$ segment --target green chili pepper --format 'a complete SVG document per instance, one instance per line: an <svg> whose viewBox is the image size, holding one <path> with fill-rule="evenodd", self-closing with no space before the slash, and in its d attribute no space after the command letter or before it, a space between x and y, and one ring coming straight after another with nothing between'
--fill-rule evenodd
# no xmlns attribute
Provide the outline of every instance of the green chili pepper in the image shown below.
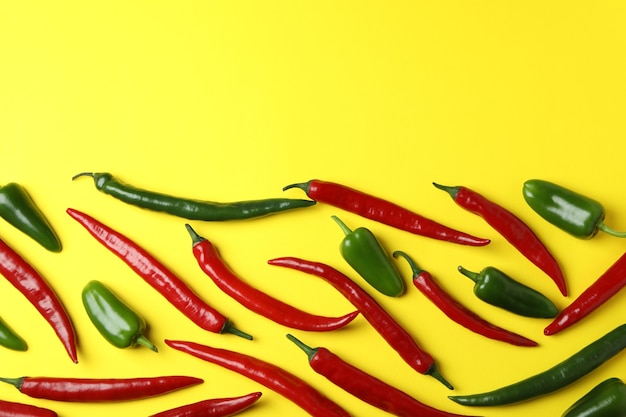
<svg viewBox="0 0 626 417"><path fill-rule="evenodd" d="M473 280L475 282L474 291L475 295L480 299L490 304L504 309L519 315L536 318L554 318L558 313L558 309L547 297L535 290L515 280L497 268L491 267L486 267L478 273L469 271L461 266L458 267L459 272Z"/></svg>
<svg viewBox="0 0 626 417"><path fill-rule="evenodd" d="M16 333L9 326L1 317L0 319L0 345L13 350L22 351L26 351L28 348L27 343Z"/></svg>
<svg viewBox="0 0 626 417"><path fill-rule="evenodd" d="M331 216L344 232L345 236L340 245L340 250L343 257L349 265L375 289L385 295L396 297L402 295L405 290L404 282L394 264L389 256L373 233L369 229L362 227L358 228L353 231L346 226L337 216Z"/></svg>
<svg viewBox="0 0 626 417"><path fill-rule="evenodd" d="M598 384L590 391L577 401L569 408L565 412L561 417L622 417L626 416L626 385L618 378L609 378Z"/></svg>
<svg viewBox="0 0 626 417"><path fill-rule="evenodd" d="M100 281L92 280L84 288L82 294L83 304L91 321L106 340L116 347L124 349L139 345L147 347L153 351L158 352L156 346L146 338L143 334L146 329L146 321L135 312Z"/></svg>
<svg viewBox="0 0 626 417"><path fill-rule="evenodd" d="M535 179L524 182L522 195L530 207L544 219L555 226L576 237L583 239L589 239L595 236L600 230L616 237L626 237L626 232L615 231L604 224L605 211L602 205L597 201L551 182Z"/></svg>
<svg viewBox="0 0 626 417"><path fill-rule="evenodd" d="M0 216L12 225L36 241L49 251L58 252L62 251L62 245L57 235L44 215L24 187L16 183L10 183L0 187Z"/></svg>

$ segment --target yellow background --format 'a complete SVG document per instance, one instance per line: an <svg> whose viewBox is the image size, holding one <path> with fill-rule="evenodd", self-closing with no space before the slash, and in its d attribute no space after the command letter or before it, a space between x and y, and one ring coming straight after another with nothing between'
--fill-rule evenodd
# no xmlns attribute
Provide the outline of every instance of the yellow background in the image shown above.
<svg viewBox="0 0 626 417"><path fill-rule="evenodd" d="M334 386L309 368L304 354L284 337L289 331L311 346L326 346L349 361L432 406L458 413L489 416L556 416L607 376L626 377L623 354L573 385L548 396L507 407L472 409L448 401L449 391L433 379L413 372L362 318L336 333L309 333L289 330L249 311L219 291L194 262L184 220L131 207L97 191L90 179L70 180L81 171L107 171L133 185L170 194L219 201L305 196L298 190L281 191L284 185L316 178L339 182L399 203L444 224L493 240L486 248L465 247L408 234L325 205L256 220L221 223L191 222L198 232L217 245L224 259L242 278L270 294L307 311L329 315L344 314L354 308L328 284L310 275L266 265L270 257L295 256L326 262L363 283L338 254L342 233L329 216L338 215L351 227L368 226L389 250L403 249L463 303L492 322L538 341L541 347L523 349L481 337L450 321L412 286L406 262L398 261L409 292L396 300L371 293L418 339L461 395L491 390L537 373L562 360L624 321L622 292L587 319L557 336L545 337L542 332L549 321L520 318L475 299L471 282L455 271L458 264L476 270L491 264L549 296L561 309L605 271L624 251L624 241L603 234L590 241L577 240L543 221L524 203L520 189L527 178L544 178L572 188L604 203L608 225L626 230L626 202L623 191L626 78L626 5L620 1L588 2L412 1L254 1L22 2L0 1L0 183L17 182L26 187L59 233L65 247L61 254L50 253L4 222L0 222L0 236L33 264L47 279L65 303L79 334L79 365L73 365L47 323L9 283L0 279L0 315L30 343L27 353L0 349L0 376L122 377L187 374L204 378L205 384L157 398L114 404L65 404L27 398L9 385L0 387L0 398L56 409L60 416L142 416L206 398L240 395L261 389L265 395L245 416L308 415L294 404L242 376L168 348L162 339L184 339L247 353L279 365L303 378L356 416L387 416ZM198 293L256 339L251 342L229 335L213 335L194 326L64 212L69 206L86 212L129 236L187 281ZM555 285L478 217L459 208L431 182L468 186L512 210L539 234L563 266L571 296L563 299ZM148 320L150 337L160 348L158 355L146 349L119 350L107 344L90 323L79 300L82 287L91 279L101 279Z"/></svg>

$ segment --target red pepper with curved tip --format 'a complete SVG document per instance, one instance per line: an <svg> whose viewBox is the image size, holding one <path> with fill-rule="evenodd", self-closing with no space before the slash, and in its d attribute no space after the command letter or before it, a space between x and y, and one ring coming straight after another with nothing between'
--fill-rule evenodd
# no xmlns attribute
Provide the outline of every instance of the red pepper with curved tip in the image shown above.
<svg viewBox="0 0 626 417"><path fill-rule="evenodd" d="M607 301L614 295L626 286L626 252L620 258L593 283L557 315L557 316L544 330L544 335L553 335L569 327L584 318Z"/></svg>
<svg viewBox="0 0 626 417"><path fill-rule="evenodd" d="M201 328L214 333L231 333L248 339L253 337L232 326L229 319L203 301L188 285L145 250L133 241L115 230L86 214L68 207L67 213L76 220L99 242L122 260L137 274L169 301L177 309Z"/></svg>
<svg viewBox="0 0 626 417"><path fill-rule="evenodd" d="M70 318L66 311L62 302L52 288L38 272L23 258L3 241L0 239L0 273L17 289L22 293L48 322L54 330L57 336L62 343L69 356L74 363L78 363L76 345L76 335Z"/></svg>
<svg viewBox="0 0 626 417"><path fill-rule="evenodd" d="M307 313L272 297L242 281L222 259L214 245L207 239L198 235L190 225L185 224L193 242L192 251L200 267L213 281L220 289L250 310L255 312L278 323L291 328L308 331L330 331L343 327L352 321L359 313L355 311L340 317L326 317Z"/></svg>
<svg viewBox="0 0 626 417"><path fill-rule="evenodd" d="M260 359L244 354L224 349L216 348L192 342L175 340L164 340L168 346L196 357L200 359L223 367L238 373L263 385L288 399L315 417L350 417L349 413L300 378L277 366Z"/></svg>
<svg viewBox="0 0 626 417"><path fill-rule="evenodd" d="M58 414L54 411L47 409L31 405L1 400L0 401L0 417L58 417Z"/></svg>
<svg viewBox="0 0 626 417"><path fill-rule="evenodd" d="M517 346L522 346L531 347L538 346L538 343L525 337L495 325L484 319L463 305L443 290L437 283L429 272L421 269L417 265L407 254L401 251L395 251L393 254L394 257L400 256L406 259L410 266L413 272L412 280L415 287L419 290L445 314L452 320L466 328L476 333L492 339L502 341Z"/></svg>
<svg viewBox="0 0 626 417"><path fill-rule="evenodd" d="M312 199L359 215L366 218L415 234L435 239L471 246L483 246L488 244L491 240L476 237L443 225L389 201L337 183L318 180L311 180L305 183L291 184L282 189L286 190L292 188L300 188Z"/></svg>
<svg viewBox="0 0 626 417"><path fill-rule="evenodd" d="M252 406L261 396L262 392L255 392L241 396L229 398L222 398L210 399L178 407L151 415L150 417L230 417Z"/></svg>
<svg viewBox="0 0 626 417"><path fill-rule="evenodd" d="M566 283L561 269L557 261L537 235L524 222L511 212L500 205L488 199L477 192L462 186L449 187L433 183L435 187L447 192L459 206L481 217L523 255L548 275L556 284L563 296L567 296Z"/></svg>
<svg viewBox="0 0 626 417"><path fill-rule="evenodd" d="M269 260L269 265L275 265L289 268L320 277L329 283L347 298L360 312L363 316L373 327L402 358L408 364L419 373L432 376L450 389L454 388L438 371L433 357L422 349L411 335L371 296L357 284L344 274L332 267L323 263L310 261L294 257L283 257Z"/></svg>

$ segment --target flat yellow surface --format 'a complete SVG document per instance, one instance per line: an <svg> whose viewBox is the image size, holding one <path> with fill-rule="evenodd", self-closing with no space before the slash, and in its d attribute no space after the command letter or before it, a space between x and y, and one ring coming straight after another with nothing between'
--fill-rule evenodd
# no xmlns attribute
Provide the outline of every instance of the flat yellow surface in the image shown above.
<svg viewBox="0 0 626 417"><path fill-rule="evenodd" d="M18 182L28 190L59 233L65 247L60 254L51 254L2 220L0 236L43 274L64 302L79 335L79 364L73 364L47 323L9 283L0 279L0 315L30 344L27 353L0 349L0 376L126 377L183 374L204 378L204 384L156 398L104 405L55 403L26 397L10 386L0 386L0 398L52 408L61 416L141 416L208 398L240 395L259 390L265 394L245 416L304 416L308 414L275 393L242 376L168 348L163 339L183 339L251 354L296 374L356 416L388 416L348 394L311 370L303 353L284 336L291 332L309 345L327 347L350 362L432 406L460 414L497 417L557 416L605 377L625 377L626 356L620 355L577 383L545 397L505 407L474 409L457 405L446 397L452 393L432 378L412 371L361 316L340 332L310 333L288 329L249 311L217 289L196 265L183 219L134 208L97 191L90 179L70 180L81 171L106 171L135 186L180 196L224 202L275 197L305 197L299 190L281 191L284 185L316 178L342 183L390 200L447 225L493 240L487 247L468 247L408 234L323 204L307 209L249 221L191 224L218 247L223 258L240 277L275 297L309 312L334 316L352 311L352 305L321 279L266 264L271 257L296 256L331 264L361 284L434 356L443 375L456 386L454 394L470 394L497 388L547 369L626 320L623 307L626 293L618 294L588 318L555 337L542 335L549 320L525 319L485 304L473 296L471 282L455 271L458 264L476 270L492 264L548 296L562 309L624 253L624 241L603 234L589 241L576 240L544 221L525 204L520 189L527 178L544 178L569 187L603 202L609 226L626 230L626 201L623 194L626 93L626 4L611 0L590 6L585 2L346 1L258 1L0 2L0 183ZM449 320L411 285L408 264L396 261L407 282L408 294L396 299L375 294L341 258L338 247L343 235L330 216L338 215L351 227L368 226L389 250L405 250L448 291L484 318L539 342L539 348L521 348L480 337ZM212 305L231 318L236 327L255 335L254 341L199 330L65 213L67 207L79 209L128 235L181 277ZM571 297L563 298L553 283L478 217L460 208L431 182L468 186L513 211L536 231L558 259L566 275ZM159 346L159 354L146 349L120 350L108 344L89 321L80 300L81 289L92 278L104 281L149 321L148 337Z"/></svg>

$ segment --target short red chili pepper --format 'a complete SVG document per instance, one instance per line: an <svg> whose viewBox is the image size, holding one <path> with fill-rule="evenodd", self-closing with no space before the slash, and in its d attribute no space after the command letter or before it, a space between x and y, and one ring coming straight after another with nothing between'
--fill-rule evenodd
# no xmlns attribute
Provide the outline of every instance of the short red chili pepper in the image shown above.
<svg viewBox="0 0 626 417"><path fill-rule="evenodd" d="M618 260L572 302L560 312L557 316L544 330L544 335L553 335L569 327L584 318L607 301L614 295L626 286L626 252Z"/></svg>
<svg viewBox="0 0 626 417"><path fill-rule="evenodd" d="M54 411L47 409L31 405L14 402L0 400L0 417L58 417L58 414Z"/></svg>
<svg viewBox="0 0 626 417"><path fill-rule="evenodd" d="M67 313L63 304L53 289L37 271L21 256L4 242L0 239L0 273L27 298L52 327L65 348L69 356L74 363L78 363L76 344L76 336L71 319Z"/></svg>
<svg viewBox="0 0 626 417"><path fill-rule="evenodd" d="M544 244L530 227L510 211L480 194L466 187L460 186L452 187L444 186L434 183L435 187L448 192L455 202L461 207L481 217L523 255L548 275L556 284L562 295L567 296L567 291L565 279L559 264Z"/></svg>
<svg viewBox="0 0 626 417"><path fill-rule="evenodd" d="M178 407L151 415L150 417L229 417L243 411L253 405L261 396L262 392L254 392L249 394L241 396L228 398L222 398L210 399Z"/></svg>
<svg viewBox="0 0 626 417"><path fill-rule="evenodd" d="M306 192L307 196L315 201L325 203L375 221L415 234L431 238L465 245L482 246L489 244L490 240L473 236L469 234L450 228L389 201L337 183L318 180L311 180L305 183L291 184L282 189L286 190L292 188L299 188Z"/></svg>
<svg viewBox="0 0 626 417"><path fill-rule="evenodd" d="M196 357L200 359L226 368L257 382L285 397L314 417L350 417L349 413L303 380L280 367L260 359L241 353L219 348L215 348L193 342L173 340L164 340L168 346Z"/></svg>
<svg viewBox="0 0 626 417"><path fill-rule="evenodd" d="M433 376L451 390L453 387L438 371L433 357L422 349L411 335L370 295L357 284L344 274L332 267L323 263L310 261L294 257L285 257L268 260L269 264L289 268L320 277L329 283L348 299L360 312L363 316L373 327L402 358L408 364L414 369L422 374Z"/></svg>
<svg viewBox="0 0 626 417"><path fill-rule="evenodd" d="M241 280L223 260L219 254L217 248L207 239L198 235L190 225L186 224L187 229L192 238L193 244L192 251L200 267L213 281L220 289L250 310L255 312L278 323L291 328L308 331L330 331L343 327L352 321L359 313L355 311L340 317L326 317L307 313L272 297Z"/></svg>
<svg viewBox="0 0 626 417"><path fill-rule="evenodd" d="M232 326L229 319L203 301L184 281L167 268L144 249L127 237L88 215L72 208L68 208L67 213L76 220L99 242L121 259L136 273L163 296L182 313L200 327L214 333L231 333L249 339L253 337Z"/></svg>
<svg viewBox="0 0 626 417"><path fill-rule="evenodd" d="M87 378L24 377L18 378L0 378L0 381L13 385L22 393L30 397L65 402L101 402L135 400L159 395L202 383L203 379L187 376L161 376L157 377L150 377L121 379L109 378L101 379Z"/></svg>
<svg viewBox="0 0 626 417"><path fill-rule="evenodd" d="M457 323L470 330L476 333L492 339L502 341L517 346L522 346L531 347L538 346L538 343L525 337L495 325L489 322L470 310L443 290L437 283L429 272L421 269L417 265L407 254L401 251L395 251L393 254L394 257L400 256L406 259L410 266L413 272L412 280L415 287L440 309L444 314Z"/></svg>

